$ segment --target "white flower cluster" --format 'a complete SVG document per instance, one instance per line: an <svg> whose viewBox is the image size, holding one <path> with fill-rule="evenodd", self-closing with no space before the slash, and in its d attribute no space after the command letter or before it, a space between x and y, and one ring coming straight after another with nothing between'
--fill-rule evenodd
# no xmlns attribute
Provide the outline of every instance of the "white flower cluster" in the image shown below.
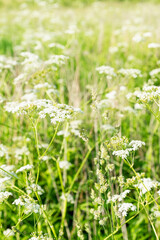
<svg viewBox="0 0 160 240"><path fill-rule="evenodd" d="M65 49L64 45L57 43L51 43L47 46L50 48L55 48L53 47L58 48L63 50L64 49Z"/></svg>
<svg viewBox="0 0 160 240"><path fill-rule="evenodd" d="M4 157L8 158L8 153L9 155L8 151L8 148L2 144L0 144L0 157Z"/></svg>
<svg viewBox="0 0 160 240"><path fill-rule="evenodd" d="M7 69L12 70L13 68L13 67L17 65L17 61L10 57L7 57L3 55L0 55L0 72L3 72L1 71Z"/></svg>
<svg viewBox="0 0 160 240"><path fill-rule="evenodd" d="M48 237L48 234L42 234L38 236L35 236L37 235L33 233L34 236L28 239L29 240L53 240L53 238Z"/></svg>
<svg viewBox="0 0 160 240"><path fill-rule="evenodd" d="M96 220L100 220L101 214L103 213L103 209L102 206L98 206L98 207L95 211L92 207L92 209L90 209L90 213L93 214L94 219Z"/></svg>
<svg viewBox="0 0 160 240"><path fill-rule="evenodd" d="M16 172L17 173L25 171L30 170L33 168L33 165L28 165L30 164L26 165L18 169Z"/></svg>
<svg viewBox="0 0 160 240"><path fill-rule="evenodd" d="M67 59L69 59L69 57L62 55L51 55L53 56L49 56L51 57L46 61L45 62L46 65L50 65L54 64L60 66L65 64Z"/></svg>
<svg viewBox="0 0 160 240"><path fill-rule="evenodd" d="M96 70L97 72L98 70L99 74L104 74L108 77L106 78L109 79L109 80L116 76L116 74L114 70L115 69L109 66L99 66L101 67L97 67Z"/></svg>
<svg viewBox="0 0 160 240"><path fill-rule="evenodd" d="M129 145L135 152L137 150L143 146L145 146L145 142L143 142L139 140L132 140L129 144Z"/></svg>
<svg viewBox="0 0 160 240"><path fill-rule="evenodd" d="M160 97L160 88L159 86L155 86L154 85L150 86L144 86L142 91L136 91L132 94L141 100L143 102L147 102L152 101L157 98Z"/></svg>
<svg viewBox="0 0 160 240"><path fill-rule="evenodd" d="M8 177L11 172L12 175L13 171L13 169L16 167L13 165L4 165L6 164L0 166L1 170L0 168L0 174L3 176L7 176Z"/></svg>
<svg viewBox="0 0 160 240"><path fill-rule="evenodd" d="M126 196L130 191L130 190L126 190L119 195L117 194L111 197L109 197L109 200L108 198L107 203L112 202L114 202L119 201L119 202L123 200L123 199L127 197Z"/></svg>
<svg viewBox="0 0 160 240"><path fill-rule="evenodd" d="M10 237L15 235L14 231L8 228L8 230L7 228L4 232L3 230L3 233L5 237Z"/></svg>
<svg viewBox="0 0 160 240"><path fill-rule="evenodd" d="M4 97L0 95L0 104L4 102L5 100L5 98Z"/></svg>
<svg viewBox="0 0 160 240"><path fill-rule="evenodd" d="M122 214L122 218L123 217L127 216L129 210L134 211L136 211L136 206L131 203L121 203L123 204L119 204L118 207L118 212L121 216Z"/></svg>
<svg viewBox="0 0 160 240"><path fill-rule="evenodd" d="M40 83L34 86L34 89L49 88L51 88L51 85L49 83L45 82L46 83Z"/></svg>
<svg viewBox="0 0 160 240"><path fill-rule="evenodd" d="M41 213L40 205L34 202L33 202L29 199L24 197L23 200L20 196L20 198L16 199L15 200L12 204L22 206L24 207L24 213L27 214L34 212L35 213Z"/></svg>
<svg viewBox="0 0 160 240"><path fill-rule="evenodd" d="M12 193L7 191L3 192L0 192L0 203L1 203L5 200L9 198L9 196L12 196Z"/></svg>
<svg viewBox="0 0 160 240"><path fill-rule="evenodd" d="M16 78L15 77L13 82L15 86L16 85L19 83L23 83L22 82L26 81L26 77L27 77L26 73L23 73L19 74Z"/></svg>
<svg viewBox="0 0 160 240"><path fill-rule="evenodd" d="M32 184L26 188L27 193L30 194L34 192L37 192L38 195L42 195L44 192L44 191L41 186L40 186L37 184Z"/></svg>
<svg viewBox="0 0 160 240"><path fill-rule="evenodd" d="M160 182L156 181L157 180L153 180L150 178L144 178L140 180L138 184L137 184L133 186L138 187L139 190L140 188L140 194L142 195L149 191L151 191L151 189L156 188L159 186L160 186Z"/></svg>
<svg viewBox="0 0 160 240"><path fill-rule="evenodd" d="M39 57L35 54L30 52L21 52L20 57L21 55L24 59L25 60L21 62L21 65L23 65L24 69L25 72L29 72L34 70L40 68L40 67L42 64L40 60L39 61Z"/></svg>
<svg viewBox="0 0 160 240"><path fill-rule="evenodd" d="M10 181L10 177L2 177L4 178L0 178L0 191L4 191L6 188L6 182L9 181Z"/></svg>
<svg viewBox="0 0 160 240"><path fill-rule="evenodd" d="M148 48L152 49L159 48L160 48L160 44L158 43L149 43L148 46Z"/></svg>
<svg viewBox="0 0 160 240"><path fill-rule="evenodd" d="M59 167L62 169L66 169L67 170L71 167L71 163L65 160L64 161L60 161L59 163Z"/></svg>
<svg viewBox="0 0 160 240"><path fill-rule="evenodd" d="M150 32L145 32L143 33L137 33L133 36L132 40L137 43L144 41L145 39L151 37L152 35L152 33Z"/></svg>
<svg viewBox="0 0 160 240"><path fill-rule="evenodd" d="M137 77L141 77L142 75L141 76L141 71L139 69L135 69L131 68L132 69L125 69L123 68L121 69L117 72L123 75L123 76L137 78Z"/></svg>
<svg viewBox="0 0 160 240"><path fill-rule="evenodd" d="M160 75L160 68L156 68L158 69L153 69L153 70L149 72L151 73L149 73L152 78L155 78L159 73Z"/></svg>
<svg viewBox="0 0 160 240"><path fill-rule="evenodd" d="M128 149L124 149L126 150L121 150L113 151L113 153L112 154L118 157L122 157L120 158L125 159L129 156L130 150Z"/></svg>
<svg viewBox="0 0 160 240"><path fill-rule="evenodd" d="M118 157L122 157L120 158L125 159L130 155L128 154L132 151L135 151L139 149L140 148L145 145L145 143L139 140L132 140L129 144L130 148L126 148L125 150L119 150L113 151L113 152L112 154Z"/></svg>
<svg viewBox="0 0 160 240"><path fill-rule="evenodd" d="M28 156L30 152L29 151L27 147L25 146L21 147L23 148L17 148L14 150L14 154L16 159L21 160L23 155Z"/></svg>
<svg viewBox="0 0 160 240"><path fill-rule="evenodd" d="M6 112L17 113L18 115L23 114L27 114L27 111L33 109L38 112L39 117L42 119L46 117L46 115L49 115L51 122L51 123L55 124L58 122L62 122L68 119L68 120L72 118L73 113L83 112L78 108L75 108L71 106L64 104L55 104L54 106L51 100L43 99L37 99L39 100L30 101L26 101L28 100L19 103L17 102L8 102L5 107Z"/></svg>
<svg viewBox="0 0 160 240"><path fill-rule="evenodd" d="M72 195L70 194L62 194L60 198L60 199L64 201L66 199L68 200L66 201L72 204L74 204L74 200Z"/></svg>

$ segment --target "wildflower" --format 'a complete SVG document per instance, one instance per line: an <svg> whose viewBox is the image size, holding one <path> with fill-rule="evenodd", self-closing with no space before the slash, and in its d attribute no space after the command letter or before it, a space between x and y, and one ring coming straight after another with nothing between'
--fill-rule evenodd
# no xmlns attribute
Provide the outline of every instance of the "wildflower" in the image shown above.
<svg viewBox="0 0 160 240"><path fill-rule="evenodd" d="M21 147L23 148L16 148L14 152L15 156L16 159L21 160L23 155L24 155L28 156L30 152L29 151L27 147L25 146Z"/></svg>
<svg viewBox="0 0 160 240"><path fill-rule="evenodd" d="M97 67L96 70L97 72L98 70L99 74L105 74L107 77L107 79L111 79L116 76L116 75L114 70L115 69L109 66L99 66L101 67Z"/></svg>
<svg viewBox="0 0 160 240"><path fill-rule="evenodd" d="M8 148L2 144L0 144L0 157L4 157L8 158L8 153L9 155L8 151Z"/></svg>
<svg viewBox="0 0 160 240"><path fill-rule="evenodd" d="M70 162L63 160L65 161L59 161L59 166L61 169L65 169L68 170L70 168L71 164Z"/></svg>
<svg viewBox="0 0 160 240"><path fill-rule="evenodd" d="M1 203L5 200L9 198L9 196L12 196L12 193L7 191L3 192L0 192L0 203Z"/></svg>
<svg viewBox="0 0 160 240"><path fill-rule="evenodd" d="M15 172L17 173L22 172L26 170L31 170L33 167L33 165L28 165L30 164L26 165L20 168Z"/></svg>
<svg viewBox="0 0 160 240"><path fill-rule="evenodd" d="M60 198L62 200L63 200L67 199L67 203L68 202L72 204L74 204L74 200L72 195L70 194L62 194Z"/></svg>
<svg viewBox="0 0 160 240"><path fill-rule="evenodd" d="M53 105L53 103L51 100L43 99L37 99L39 100L28 101L24 101L19 103L17 102L8 102L5 107L5 109L7 112L16 113L19 115L28 113L28 111L34 110L35 113L35 110L41 119L42 119L46 117L46 115L49 115L51 122L51 123L55 124L58 122L62 122L66 120L66 119L70 120L74 114L82 112L79 108L75 108L68 105L62 104L57 104Z"/></svg>
<svg viewBox="0 0 160 240"><path fill-rule="evenodd" d="M143 76L141 75L141 71L137 69L132 69L134 68L130 69L123 69L123 68L118 71L118 72L124 76L132 77L135 78Z"/></svg>
<svg viewBox="0 0 160 240"><path fill-rule="evenodd" d="M107 203L111 202L122 201L125 197L126 199L126 195L130 192L130 190L126 190L119 195L117 194L111 197L109 197L109 200L108 198Z"/></svg>
<svg viewBox="0 0 160 240"><path fill-rule="evenodd" d="M4 236L7 237L14 236L16 234L12 231L14 230L12 230L8 228L9 229L7 229L4 231L3 232Z"/></svg>
<svg viewBox="0 0 160 240"><path fill-rule="evenodd" d="M123 217L127 216L129 210L134 211L136 211L136 206L131 203L121 203L123 204L119 204L118 207L118 211L122 216Z"/></svg>
<svg viewBox="0 0 160 240"><path fill-rule="evenodd" d="M54 48L52 47L58 48L63 50L64 49L65 49L64 45L57 43L51 43L47 46L50 48Z"/></svg>
<svg viewBox="0 0 160 240"><path fill-rule="evenodd" d="M149 178L143 178L143 180L142 178L140 182L139 180L139 183L135 185L134 186L139 188L140 190L140 195L142 195L146 193L146 192L152 190L150 189L157 188L160 184L160 182L153 180Z"/></svg>
<svg viewBox="0 0 160 240"><path fill-rule="evenodd" d="M35 192L39 195L42 195L44 192L45 191L41 188L42 187L37 184L32 184L26 188L27 193L30 194L34 192Z"/></svg>
<svg viewBox="0 0 160 240"><path fill-rule="evenodd" d="M80 240L84 240L84 238L81 227L76 220L77 233L77 237L78 236Z"/></svg>
<svg viewBox="0 0 160 240"><path fill-rule="evenodd" d="M157 192L160 197L160 190Z"/></svg>
<svg viewBox="0 0 160 240"><path fill-rule="evenodd" d="M42 161L46 161L50 159L52 157L47 156L43 156L41 159Z"/></svg>
<svg viewBox="0 0 160 240"><path fill-rule="evenodd" d="M24 198L21 197L17 199L11 204L23 206L24 208L24 213L27 214L34 212L35 213L40 213L40 205L35 203L36 202L33 202L29 199L24 197Z"/></svg>
<svg viewBox="0 0 160 240"><path fill-rule="evenodd" d="M51 55L53 56L49 56L51 57L46 61L45 62L46 65L50 65L54 64L59 66L64 65L67 59L69 59L69 57L62 55Z"/></svg>
<svg viewBox="0 0 160 240"><path fill-rule="evenodd" d="M21 206L25 205L24 200L23 202L22 198L18 198L17 200L16 198L12 204L16 205L20 205Z"/></svg>
<svg viewBox="0 0 160 240"><path fill-rule="evenodd" d="M120 158L125 159L129 156L129 152L130 152L127 148L126 150L118 150L113 152L112 154L118 157L122 157Z"/></svg>
<svg viewBox="0 0 160 240"><path fill-rule="evenodd" d="M158 43L150 43L149 45L148 43L148 48L154 48L152 49L156 48L160 48L160 44Z"/></svg>
<svg viewBox="0 0 160 240"><path fill-rule="evenodd" d="M160 68L156 68L158 69L153 69L153 70L149 72L151 73L149 73L151 77L156 77L160 72Z"/></svg>
<svg viewBox="0 0 160 240"><path fill-rule="evenodd" d="M19 83L21 83L21 82L26 80L26 73L22 73L16 77L13 82L14 84L15 85Z"/></svg>
<svg viewBox="0 0 160 240"><path fill-rule="evenodd" d="M129 143L129 146L131 146L135 152L137 150L140 148L145 145L145 143L141 141L137 140L133 140Z"/></svg>

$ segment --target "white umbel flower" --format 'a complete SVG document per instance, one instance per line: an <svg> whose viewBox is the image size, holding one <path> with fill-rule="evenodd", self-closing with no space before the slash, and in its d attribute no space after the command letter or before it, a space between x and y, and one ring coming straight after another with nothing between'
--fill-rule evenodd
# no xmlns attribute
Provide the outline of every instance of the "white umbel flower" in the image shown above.
<svg viewBox="0 0 160 240"><path fill-rule="evenodd" d="M61 169L65 169L68 170L70 168L71 164L70 162L63 160L65 161L61 161L60 160L59 165Z"/></svg>
<svg viewBox="0 0 160 240"><path fill-rule="evenodd" d="M22 172L26 170L31 170L33 167L33 165L28 165L30 164L26 165L17 170L16 173Z"/></svg>
<svg viewBox="0 0 160 240"><path fill-rule="evenodd" d="M140 194L142 195L146 193L146 192L152 190L150 189L157 188L160 184L160 182L159 182L155 180L153 180L149 178L143 178L139 183L134 186L137 187L140 189Z"/></svg>
<svg viewBox="0 0 160 240"><path fill-rule="evenodd" d="M131 203L121 203L123 204L119 204L118 207L118 211L120 214L121 216L122 214L122 218L123 217L127 216L129 210L134 211L136 211L136 206Z"/></svg>
<svg viewBox="0 0 160 240"><path fill-rule="evenodd" d="M143 142L139 140L132 140L129 144L130 147L133 148L134 151L137 150L143 146L145 146L145 142Z"/></svg>
<svg viewBox="0 0 160 240"><path fill-rule="evenodd" d="M15 234L12 230L8 228L9 229L7 229L4 231L3 232L4 236L7 237L14 236Z"/></svg>

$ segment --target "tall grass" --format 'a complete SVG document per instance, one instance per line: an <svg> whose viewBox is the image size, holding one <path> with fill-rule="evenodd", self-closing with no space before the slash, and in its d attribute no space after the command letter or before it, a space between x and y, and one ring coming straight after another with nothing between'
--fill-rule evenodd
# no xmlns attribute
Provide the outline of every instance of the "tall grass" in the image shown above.
<svg viewBox="0 0 160 240"><path fill-rule="evenodd" d="M159 18L160 4L148 2L131 1L127 3L112 1L46 1L9 1L1 1L0 16L0 158L0 239L23 240L51 239L64 240L68 239L93 240L122 239L126 240L145 239L160 239L160 233L160 185L159 176L160 152L159 109L160 89L159 85L160 81L160 35Z"/></svg>

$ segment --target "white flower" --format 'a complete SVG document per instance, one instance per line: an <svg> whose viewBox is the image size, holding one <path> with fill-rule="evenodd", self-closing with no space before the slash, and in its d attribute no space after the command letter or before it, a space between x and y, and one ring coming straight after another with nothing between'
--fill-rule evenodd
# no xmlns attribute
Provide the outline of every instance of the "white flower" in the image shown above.
<svg viewBox="0 0 160 240"><path fill-rule="evenodd" d="M37 192L38 195L42 195L44 192L45 191L41 188L42 187L37 184L32 184L26 188L27 193L30 194L33 192Z"/></svg>
<svg viewBox="0 0 160 240"><path fill-rule="evenodd" d="M140 193L141 195L147 193L145 192L149 191L154 188L158 188L156 187L160 185L160 182L156 181L157 180L152 180L149 178L143 178L143 180L142 178L140 182L139 180L139 183L133 186L140 188L138 189L140 189Z"/></svg>
<svg viewBox="0 0 160 240"><path fill-rule="evenodd" d="M22 206L25 205L25 204L21 198L18 198L17 200L16 198L12 204L18 205Z"/></svg>
<svg viewBox="0 0 160 240"><path fill-rule="evenodd" d="M156 192L158 193L159 197L160 195L160 190Z"/></svg>
<svg viewBox="0 0 160 240"><path fill-rule="evenodd" d="M101 67L97 67L96 70L97 72L98 70L99 74L105 74L107 77L107 79L111 79L115 76L116 76L114 69L115 68L113 68L109 66L99 66Z"/></svg>
<svg viewBox="0 0 160 240"><path fill-rule="evenodd" d="M140 70L131 68L132 69L125 69L123 68L118 71L118 72L124 76L132 77L135 78L143 76L141 75L141 71Z"/></svg>
<svg viewBox="0 0 160 240"><path fill-rule="evenodd" d="M2 203L6 198L7 200L9 196L12 196L12 193L7 191L3 192L0 192L0 203Z"/></svg>
<svg viewBox="0 0 160 240"><path fill-rule="evenodd" d="M7 228L4 232L3 230L3 234L7 237L14 236L15 234L12 230L8 228L8 230Z"/></svg>
<svg viewBox="0 0 160 240"><path fill-rule="evenodd" d="M143 38L141 34L140 33L136 33L132 39L134 42L138 43L143 41Z"/></svg>
<svg viewBox="0 0 160 240"><path fill-rule="evenodd" d="M62 169L69 169L71 165L71 163L65 160L63 161L59 161L59 167Z"/></svg>
<svg viewBox="0 0 160 240"><path fill-rule="evenodd" d="M140 148L145 145L145 143L139 140L132 140L129 144L129 146L131 146L135 152L137 150Z"/></svg>
<svg viewBox="0 0 160 240"><path fill-rule="evenodd" d="M34 202L31 202L31 200L27 198L23 198L23 199L21 198L19 198L15 200L12 204L19 205L24 207L24 213L27 214L34 212L35 213L40 213L40 205Z"/></svg>
<svg viewBox="0 0 160 240"><path fill-rule="evenodd" d="M126 159L129 154L130 150L131 149L127 149L123 150L118 150L113 152L113 155L120 157L123 159Z"/></svg>
<svg viewBox="0 0 160 240"><path fill-rule="evenodd" d="M30 164L26 165L17 170L16 173L22 172L26 170L29 170L33 168L33 165L28 165Z"/></svg>
<svg viewBox="0 0 160 240"><path fill-rule="evenodd" d="M70 194L62 194L60 198L62 200L68 199L67 200L68 203L69 201L72 205L74 202L74 200L72 195Z"/></svg>
<svg viewBox="0 0 160 240"><path fill-rule="evenodd" d="M143 105L138 103L137 102L134 106L135 110L142 110L143 109Z"/></svg>
<svg viewBox="0 0 160 240"><path fill-rule="evenodd" d="M112 202L110 201L114 202L118 201L122 201L130 191L131 190L126 190L119 195L117 194L111 197L107 200L107 203Z"/></svg>
<svg viewBox="0 0 160 240"><path fill-rule="evenodd" d="M134 211L136 211L136 206L131 203L121 203L123 204L119 204L118 207L118 211L123 217L127 216L127 214L129 210Z"/></svg>
<svg viewBox="0 0 160 240"><path fill-rule="evenodd" d="M34 86L34 89L49 88L52 86L46 82L44 83L40 83Z"/></svg>
<svg viewBox="0 0 160 240"><path fill-rule="evenodd" d="M53 47L61 49L65 49L65 48L62 44L56 43L51 43L47 46L50 48L54 48Z"/></svg>
<svg viewBox="0 0 160 240"><path fill-rule="evenodd" d="M46 66L47 65L51 65L54 64L60 66L64 64L65 64L66 60L70 58L69 57L62 55L53 55L51 56L50 56L49 60L45 61Z"/></svg>
<svg viewBox="0 0 160 240"><path fill-rule="evenodd" d="M15 151L15 158L19 160L21 160L23 155L24 155L28 156L30 152L29 151L27 147L25 146L21 147L23 148L16 148Z"/></svg>
<svg viewBox="0 0 160 240"><path fill-rule="evenodd" d="M26 74L24 73L22 73L15 78L13 83L14 83L15 86L16 84L26 80Z"/></svg>
<svg viewBox="0 0 160 240"><path fill-rule="evenodd" d="M0 144L0 157L4 157L8 158L8 148L2 144Z"/></svg>
<svg viewBox="0 0 160 240"><path fill-rule="evenodd" d="M158 43L150 43L149 45L148 43L148 48L160 48L160 44Z"/></svg>
<svg viewBox="0 0 160 240"><path fill-rule="evenodd" d="M52 123L55 124L58 122L62 122L68 119L69 120L72 118L73 114L79 113L81 112L82 113L81 109L77 108L64 104L54 104L53 106L53 102L51 100L43 99L37 99L39 100L28 101L24 101L19 103L17 102L8 102L5 107L5 110L8 112L17 113L18 115L23 114L27 114L28 109L30 112L33 108L35 113L36 112L37 112L40 118L45 118L48 114Z"/></svg>
<svg viewBox="0 0 160 240"><path fill-rule="evenodd" d="M43 156L41 159L42 161L46 161L50 159L52 157L47 156Z"/></svg>
<svg viewBox="0 0 160 240"><path fill-rule="evenodd" d="M153 70L149 72L151 73L149 73L151 77L154 77L160 73L160 68L156 68L158 69L153 69Z"/></svg>

